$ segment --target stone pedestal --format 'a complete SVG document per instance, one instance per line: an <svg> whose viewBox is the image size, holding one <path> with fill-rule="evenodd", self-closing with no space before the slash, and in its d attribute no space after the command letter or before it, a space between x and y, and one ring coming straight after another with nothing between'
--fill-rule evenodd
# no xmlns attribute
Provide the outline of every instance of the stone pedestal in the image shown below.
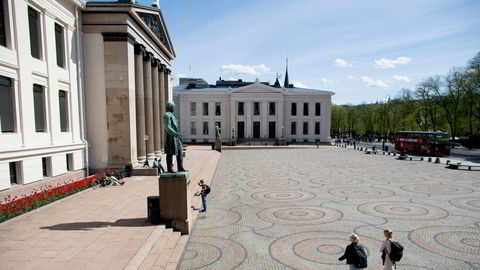
<svg viewBox="0 0 480 270"><path fill-rule="evenodd" d="M188 208L187 189L189 172L179 172L177 173L162 173L159 178L160 209L160 215L161 219L171 223L173 228L180 231L182 235L189 234L188 217Z"/></svg>
<svg viewBox="0 0 480 270"><path fill-rule="evenodd" d="M222 141L220 139L216 139L215 142L215 150L219 152L222 152Z"/></svg>

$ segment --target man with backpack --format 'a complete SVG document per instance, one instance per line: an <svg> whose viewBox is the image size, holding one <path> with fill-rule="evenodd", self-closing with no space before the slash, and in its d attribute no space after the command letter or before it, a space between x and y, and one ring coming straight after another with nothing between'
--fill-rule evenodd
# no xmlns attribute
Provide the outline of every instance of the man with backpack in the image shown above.
<svg viewBox="0 0 480 270"><path fill-rule="evenodd" d="M366 249L362 244L359 244L359 237L355 234L351 234L350 237L351 244L346 247L344 255L337 260L341 261L346 259L346 263L349 265L349 269L352 270L362 269L367 268L367 257L368 257Z"/></svg>
<svg viewBox="0 0 480 270"><path fill-rule="evenodd" d="M389 229L384 230L384 235L386 239L382 242L382 246L379 251L382 252L381 257L384 265L384 270L392 270L396 268L396 262L400 261L403 255L403 246L399 243L393 239L393 232Z"/></svg>
<svg viewBox="0 0 480 270"><path fill-rule="evenodd" d="M206 212L207 208L207 196L210 192L211 190L209 186L204 183L203 179L198 182L200 183L198 183L201 188L200 194L202 201L202 209L199 211L202 212Z"/></svg>

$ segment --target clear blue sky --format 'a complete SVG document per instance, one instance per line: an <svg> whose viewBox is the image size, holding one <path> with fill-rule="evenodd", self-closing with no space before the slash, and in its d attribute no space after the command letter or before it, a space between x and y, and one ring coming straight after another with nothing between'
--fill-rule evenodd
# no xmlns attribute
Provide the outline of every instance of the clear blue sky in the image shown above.
<svg viewBox="0 0 480 270"><path fill-rule="evenodd" d="M273 84L277 72L283 76L285 71L285 56L289 57L289 73L290 81L310 88L331 90L337 92L332 101L337 104L370 102L384 99L388 95L394 96L402 87L413 88L418 81L430 75L445 74L453 67L463 65L480 50L480 0L474 0L344 0L340 1L319 0L160 0L160 6L165 17L177 56L174 62L173 73L179 76L200 77L213 84L220 76L226 79L237 79L269 81ZM141 4L151 4L152 1L141 0Z"/></svg>

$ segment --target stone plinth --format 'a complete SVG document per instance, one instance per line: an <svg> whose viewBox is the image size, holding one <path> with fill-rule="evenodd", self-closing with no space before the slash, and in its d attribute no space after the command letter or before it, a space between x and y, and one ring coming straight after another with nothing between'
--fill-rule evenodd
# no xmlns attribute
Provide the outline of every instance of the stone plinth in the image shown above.
<svg viewBox="0 0 480 270"><path fill-rule="evenodd" d="M215 142L215 150L219 152L222 152L222 141L220 139L216 139Z"/></svg>
<svg viewBox="0 0 480 270"><path fill-rule="evenodd" d="M188 208L187 189L189 172L179 172L177 173L162 173L159 178L160 209L160 215L161 219L170 222L173 228L180 231L182 235L189 234L188 217Z"/></svg>

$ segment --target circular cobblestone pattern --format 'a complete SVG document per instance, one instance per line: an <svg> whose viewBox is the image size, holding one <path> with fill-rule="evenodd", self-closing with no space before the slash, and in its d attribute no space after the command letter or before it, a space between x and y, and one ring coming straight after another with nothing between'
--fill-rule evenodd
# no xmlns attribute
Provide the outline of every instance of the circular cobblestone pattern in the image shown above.
<svg viewBox="0 0 480 270"><path fill-rule="evenodd" d="M221 227L233 224L241 219L241 217L238 213L228 210L215 208L217 209L214 209L208 210L208 218L199 218L196 222L200 228L204 229L211 228Z"/></svg>
<svg viewBox="0 0 480 270"><path fill-rule="evenodd" d="M474 191L473 190L466 188L458 186L453 186L441 184L418 184L416 185L407 185L401 186L401 190L402 189L406 191L416 193L421 193L435 195L455 195L472 193Z"/></svg>
<svg viewBox="0 0 480 270"><path fill-rule="evenodd" d="M246 251L242 246L230 240L214 237L195 236L189 243L185 250L183 260L180 266L181 269L196 269L200 268L209 269L233 269L242 263L246 256Z"/></svg>
<svg viewBox="0 0 480 270"><path fill-rule="evenodd" d="M331 195L352 198L384 198L394 196L395 194L394 192L384 189L368 187L342 187L338 188L334 188L328 191Z"/></svg>
<svg viewBox="0 0 480 270"><path fill-rule="evenodd" d="M342 218L342 213L336 210L324 207L320 207L316 206L315 207L301 206L287 206L285 207L280 207L268 208L261 211L257 213L257 217L266 222L275 224L296 225L302 225L321 224L330 223L338 220Z"/></svg>
<svg viewBox="0 0 480 270"><path fill-rule="evenodd" d="M437 227L426 227L415 230L409 234L409 239L419 246L429 251L442 256L473 263L480 263L480 228L476 227L453 227L439 226Z"/></svg>
<svg viewBox="0 0 480 270"><path fill-rule="evenodd" d="M480 197L462 197L460 198L456 198L449 201L452 205L461 209L463 209L471 211L475 211L480 212Z"/></svg>
<svg viewBox="0 0 480 270"><path fill-rule="evenodd" d="M273 258L285 265L297 269L321 269L319 265L343 265L346 263L338 261L338 257L343 256L344 248L350 243L349 238L350 233L344 232L326 232L312 231L293 234L283 237L273 242L270 247L270 253ZM370 249L370 255L377 247L380 248L380 242L371 238L359 236L361 243Z"/></svg>
<svg viewBox="0 0 480 270"><path fill-rule="evenodd" d="M266 180L261 179L257 180L254 180L247 182L247 185L251 187L258 188L285 188L298 186L298 181L287 179L278 179Z"/></svg>
<svg viewBox="0 0 480 270"><path fill-rule="evenodd" d="M259 201L272 202L297 202L306 201L312 199L316 197L313 193L305 191L287 190L275 190L273 191L265 191L252 194L252 198Z"/></svg>
<svg viewBox="0 0 480 270"><path fill-rule="evenodd" d="M448 216L448 212L438 207L424 204L420 204L405 202L388 202L382 201L380 202L371 202L360 205L358 208L359 211L367 215L389 219L394 219L411 221L430 220L434 220L443 218Z"/></svg>

